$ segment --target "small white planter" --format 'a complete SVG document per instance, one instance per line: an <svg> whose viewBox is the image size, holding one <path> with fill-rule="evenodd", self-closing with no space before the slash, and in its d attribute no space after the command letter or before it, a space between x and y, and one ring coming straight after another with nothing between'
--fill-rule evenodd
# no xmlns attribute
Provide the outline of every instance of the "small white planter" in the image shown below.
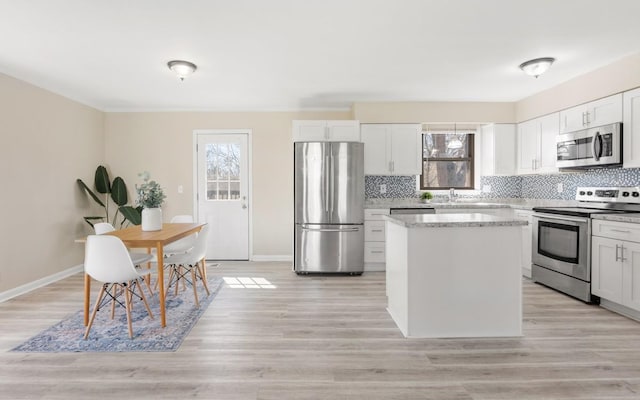
<svg viewBox="0 0 640 400"><path fill-rule="evenodd" d="M142 231L157 231L162 229L162 212L161 208L144 208L141 215L142 219L141 227Z"/></svg>

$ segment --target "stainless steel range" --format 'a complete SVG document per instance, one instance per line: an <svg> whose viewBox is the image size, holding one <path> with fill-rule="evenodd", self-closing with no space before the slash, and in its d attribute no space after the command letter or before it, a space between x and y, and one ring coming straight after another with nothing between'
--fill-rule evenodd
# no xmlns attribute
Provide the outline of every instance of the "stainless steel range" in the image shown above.
<svg viewBox="0 0 640 400"><path fill-rule="evenodd" d="M599 302L599 298L591 295L591 217L596 214L604 214L640 212L640 186L636 187L577 187L576 199L580 204L575 207L544 207L534 208L533 223L532 268L532 280L570 295L586 302Z"/></svg>

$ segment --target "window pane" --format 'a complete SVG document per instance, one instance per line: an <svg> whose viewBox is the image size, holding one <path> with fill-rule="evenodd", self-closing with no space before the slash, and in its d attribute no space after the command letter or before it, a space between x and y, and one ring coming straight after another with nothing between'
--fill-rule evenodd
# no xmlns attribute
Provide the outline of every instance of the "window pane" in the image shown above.
<svg viewBox="0 0 640 400"><path fill-rule="evenodd" d="M425 160L423 163L422 187L427 188L471 188L472 184L471 174L471 162L467 161L439 161Z"/></svg>
<svg viewBox="0 0 640 400"><path fill-rule="evenodd" d="M425 133L423 136L423 152L424 158L465 158L469 157L468 146L468 134L464 133Z"/></svg>
<svg viewBox="0 0 640 400"><path fill-rule="evenodd" d="M222 181L224 182L219 182L219 195L218 199L222 200L226 200L229 199L229 184L230 183Z"/></svg>
<svg viewBox="0 0 640 400"><path fill-rule="evenodd" d="M215 200L218 198L217 195L217 182L207 182L207 200Z"/></svg>
<svg viewBox="0 0 640 400"><path fill-rule="evenodd" d="M230 184L230 199L239 199L240 197L240 182L238 181L231 181Z"/></svg>

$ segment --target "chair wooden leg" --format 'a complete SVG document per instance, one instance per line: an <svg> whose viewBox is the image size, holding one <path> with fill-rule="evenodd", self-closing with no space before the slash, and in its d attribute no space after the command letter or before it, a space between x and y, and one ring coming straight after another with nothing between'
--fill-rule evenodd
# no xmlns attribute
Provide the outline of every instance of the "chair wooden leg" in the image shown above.
<svg viewBox="0 0 640 400"><path fill-rule="evenodd" d="M133 336L132 328L131 315L131 310L130 299L128 293L128 283L124 283L125 296L125 301L126 305L125 307L127 320L129 336L132 340Z"/></svg>
<svg viewBox="0 0 640 400"><path fill-rule="evenodd" d="M192 286L193 288L196 305L198 307L199 307L199 303L197 291L196 279L196 275L195 268L197 268L197 266L196 265L192 265L190 269L191 270L192 282Z"/></svg>
<svg viewBox="0 0 640 400"><path fill-rule="evenodd" d="M203 280L207 281L207 277L206 262L204 258L199 262L201 263L201 267Z"/></svg>
<svg viewBox="0 0 640 400"><path fill-rule="evenodd" d="M90 319L86 328L84 337L85 341L88 338L89 332L91 328L99 306L101 302L105 292L105 285L102 285L100 290L92 313Z"/></svg>
<svg viewBox="0 0 640 400"><path fill-rule="evenodd" d="M117 299L119 286L120 285L114 284L112 286L112 297L111 318L113 320L115 315L116 297Z"/></svg>
<svg viewBox="0 0 640 400"><path fill-rule="evenodd" d="M174 265L170 265L169 268L169 276L166 287L165 292L165 298L166 298L171 287L173 276L175 272L174 271Z"/></svg>
<svg viewBox="0 0 640 400"><path fill-rule="evenodd" d="M148 304L143 288L138 284L136 284L140 293L140 295L149 315L151 319L154 319L152 312Z"/></svg>
<svg viewBox="0 0 640 400"><path fill-rule="evenodd" d="M206 272L203 272L204 266L205 266L204 261L203 259L202 262L203 269L200 269L200 263L194 267L198 268L199 274L200 272L200 277L202 281L208 297L210 294L210 293L207 282L206 276Z"/></svg>
<svg viewBox="0 0 640 400"><path fill-rule="evenodd" d="M148 276L142 278L148 290L149 290L150 296L153 296L154 293L152 288L150 284L150 275L146 275ZM142 289L141 290L142 292Z"/></svg>
<svg viewBox="0 0 640 400"><path fill-rule="evenodd" d="M174 265L174 273L176 276L174 295L177 296L178 294L180 281L183 279L182 274L182 269L181 267L176 265L175 267Z"/></svg>

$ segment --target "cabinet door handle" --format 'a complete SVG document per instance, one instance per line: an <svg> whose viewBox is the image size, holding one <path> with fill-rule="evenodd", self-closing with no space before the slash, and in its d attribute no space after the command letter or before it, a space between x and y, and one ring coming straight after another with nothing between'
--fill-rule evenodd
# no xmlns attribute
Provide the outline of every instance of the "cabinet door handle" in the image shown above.
<svg viewBox="0 0 640 400"><path fill-rule="evenodd" d="M585 119L586 115L585 112L582 112L582 125L584 126L586 125L586 121Z"/></svg>
<svg viewBox="0 0 640 400"><path fill-rule="evenodd" d="M613 231L611 232L626 233L632 233L628 230L614 229L613 228L609 230Z"/></svg>
<svg viewBox="0 0 640 400"><path fill-rule="evenodd" d="M620 248L621 249L620 256L620 261L622 262L626 262L627 260L624 256L624 252L625 248L624 245L621 245Z"/></svg>
<svg viewBox="0 0 640 400"><path fill-rule="evenodd" d="M616 244L616 249L615 258L616 256L615 260L616 262L619 261L619 257L618 253L619 249L620 246Z"/></svg>
<svg viewBox="0 0 640 400"><path fill-rule="evenodd" d="M585 113L586 117L586 124L589 125L591 121L590 120L590 112L588 111Z"/></svg>

